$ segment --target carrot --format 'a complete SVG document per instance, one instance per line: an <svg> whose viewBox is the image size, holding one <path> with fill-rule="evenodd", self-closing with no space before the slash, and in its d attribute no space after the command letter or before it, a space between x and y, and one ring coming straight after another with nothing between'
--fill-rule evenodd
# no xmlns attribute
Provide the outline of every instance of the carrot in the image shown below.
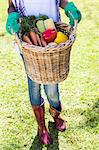
<svg viewBox="0 0 99 150"><path fill-rule="evenodd" d="M37 39L39 46L43 46L42 45L40 38L38 34L36 34L37 38Z"/></svg>
<svg viewBox="0 0 99 150"><path fill-rule="evenodd" d="M23 38L23 41L31 45L32 45L32 43L28 36L24 35L23 34L22 40Z"/></svg>
<svg viewBox="0 0 99 150"><path fill-rule="evenodd" d="M44 47L48 45L47 44L43 37L41 37L41 40L42 44Z"/></svg>
<svg viewBox="0 0 99 150"><path fill-rule="evenodd" d="M30 32L30 37L33 43L33 44L37 46L38 45L37 41L37 37L35 32L31 31Z"/></svg>

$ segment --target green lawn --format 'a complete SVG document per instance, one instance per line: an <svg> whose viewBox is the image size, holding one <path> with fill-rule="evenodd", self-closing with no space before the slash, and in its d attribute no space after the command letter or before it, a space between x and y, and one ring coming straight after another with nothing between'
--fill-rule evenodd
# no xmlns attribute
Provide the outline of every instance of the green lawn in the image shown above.
<svg viewBox="0 0 99 150"><path fill-rule="evenodd" d="M99 5L98 0L91 1L87 0L86 1L80 0L74 0L79 8L82 12L83 16L82 22L78 25L77 39L72 49L71 58L71 69L67 80L60 84L60 95L63 105L63 110L62 115L64 119L68 121L68 130L63 133L57 132L53 127L52 119L48 112L48 103L46 103L46 123L49 128L49 131L52 136L54 140L53 145L46 147L38 144L37 136L37 127L36 122L33 116L31 107L29 101L26 76L22 61L18 53L15 52L13 47L12 40L14 38L7 34L5 30L5 25L7 14L7 4L6 0L1 0L0 3L1 7L0 8L0 61L0 150L63 150L99 150L99 123L99 86L99 51L98 38L99 28L98 24L99 18ZM65 22L65 16L61 10L61 12L63 17ZM46 99L44 92L42 92L45 98Z"/></svg>

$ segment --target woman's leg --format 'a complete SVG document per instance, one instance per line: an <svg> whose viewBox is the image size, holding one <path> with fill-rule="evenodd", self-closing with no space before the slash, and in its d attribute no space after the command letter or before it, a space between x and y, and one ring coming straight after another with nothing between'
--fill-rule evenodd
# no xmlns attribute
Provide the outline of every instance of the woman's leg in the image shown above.
<svg viewBox="0 0 99 150"><path fill-rule="evenodd" d="M54 108L59 109L59 105L60 101L59 94L58 84L50 84L48 85L44 85L44 89L48 99L50 105ZM61 111L60 109L59 111Z"/></svg>
<svg viewBox="0 0 99 150"><path fill-rule="evenodd" d="M51 85L44 85L45 92L47 96L50 106L50 107L49 111L55 122L55 127L60 131L65 131L66 127L65 122L60 116L60 114L62 110L61 104L59 96L59 91L58 84L51 84L53 85L49 84Z"/></svg>
<svg viewBox="0 0 99 150"><path fill-rule="evenodd" d="M29 78L27 74L28 86L29 96L31 105L36 105L40 106L42 104L41 91L41 85L37 83L36 83Z"/></svg>
<svg viewBox="0 0 99 150"><path fill-rule="evenodd" d="M44 105L44 101L42 97L41 96L41 84L36 83L32 80L30 79L28 75L27 76L28 84L29 96L32 108L35 115L38 126L38 134L40 142L40 143L48 145L49 143L50 145L52 141L50 136L49 135L48 131L45 124L45 114ZM23 56L24 55L21 55L24 63L25 68L26 70L25 62Z"/></svg>
<svg viewBox="0 0 99 150"><path fill-rule="evenodd" d="M28 85L29 97L31 105L36 105L40 106L42 102L41 93L41 85L37 83L30 79L28 75L27 75ZM22 54L20 54L22 58L24 65L26 71L26 66L24 58ZM27 72L25 73L27 74Z"/></svg>

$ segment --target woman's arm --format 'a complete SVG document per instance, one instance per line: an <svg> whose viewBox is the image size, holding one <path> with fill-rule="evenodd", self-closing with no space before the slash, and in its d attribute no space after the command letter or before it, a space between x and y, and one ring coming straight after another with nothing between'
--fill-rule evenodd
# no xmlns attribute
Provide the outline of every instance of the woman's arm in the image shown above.
<svg viewBox="0 0 99 150"><path fill-rule="evenodd" d="M66 6L68 2L68 0L61 0L60 3L60 7L64 9Z"/></svg>
<svg viewBox="0 0 99 150"><path fill-rule="evenodd" d="M60 7L64 9L66 15L69 19L70 21L70 25L73 26L74 26L74 22L75 24L74 20L77 20L78 22L78 24L81 20L82 16L80 10L77 8L73 2L68 2L68 0L60 0Z"/></svg>
<svg viewBox="0 0 99 150"><path fill-rule="evenodd" d="M18 33L20 28L20 26L18 22L18 21L20 17L20 15L17 11L16 13L16 10L13 4L12 0L8 0L9 7L8 10L8 16L6 24L6 29L8 33L12 34L12 31L16 33Z"/></svg>
<svg viewBox="0 0 99 150"><path fill-rule="evenodd" d="M9 5L12 4L12 0L8 0Z"/></svg>
<svg viewBox="0 0 99 150"><path fill-rule="evenodd" d="M9 7L8 10L8 14L14 12L16 12L15 8L13 4L12 0L8 0Z"/></svg>

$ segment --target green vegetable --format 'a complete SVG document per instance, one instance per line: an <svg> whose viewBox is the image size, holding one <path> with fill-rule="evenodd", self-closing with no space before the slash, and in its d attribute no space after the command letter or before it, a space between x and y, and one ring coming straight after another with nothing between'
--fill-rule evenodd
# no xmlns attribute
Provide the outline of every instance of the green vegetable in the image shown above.
<svg viewBox="0 0 99 150"><path fill-rule="evenodd" d="M34 22L36 18L35 16L27 16L29 17L25 17L21 18L21 24L20 31L21 35L28 35L31 30L33 30L33 28L37 26L34 25Z"/></svg>
<svg viewBox="0 0 99 150"><path fill-rule="evenodd" d="M49 18L47 17L49 16L43 15L41 15L41 14L36 18L39 20L43 20L43 21Z"/></svg>
<svg viewBox="0 0 99 150"><path fill-rule="evenodd" d="M42 20L38 20L40 21L37 21L36 25L40 33L41 31L41 33L44 32L46 30L44 25L44 21Z"/></svg>
<svg viewBox="0 0 99 150"><path fill-rule="evenodd" d="M29 31L30 33L31 27L27 20L29 20L25 17L23 17L21 21L21 25L20 30L21 35L28 35Z"/></svg>

